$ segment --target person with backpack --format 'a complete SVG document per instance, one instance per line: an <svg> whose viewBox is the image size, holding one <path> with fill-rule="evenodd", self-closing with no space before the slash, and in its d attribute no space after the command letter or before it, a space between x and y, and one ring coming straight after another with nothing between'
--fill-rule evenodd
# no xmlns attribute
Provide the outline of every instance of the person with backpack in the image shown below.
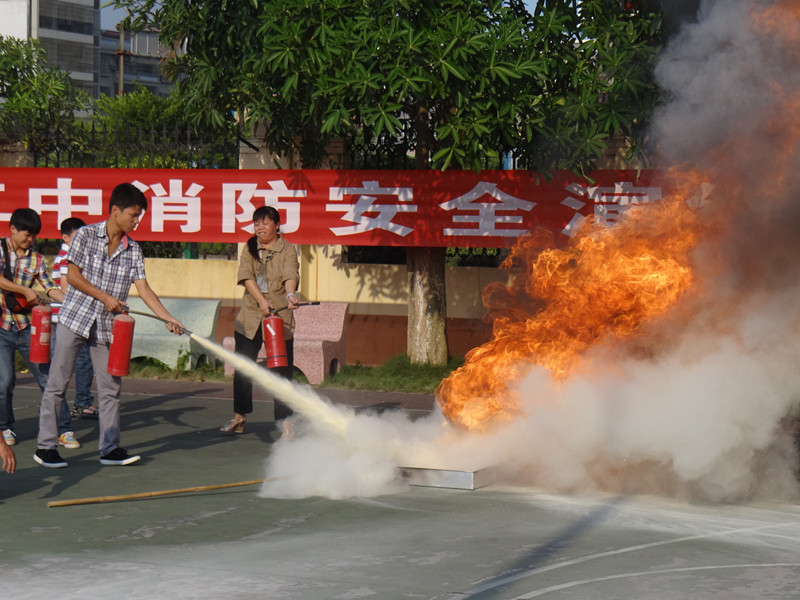
<svg viewBox="0 0 800 600"><path fill-rule="evenodd" d="M46 367L30 362L31 318L32 308L40 302L39 295L31 287L38 282L51 299L61 303L64 295L49 275L44 256L31 248L42 227L40 216L31 208L19 208L14 210L9 221L10 237L0 241L0 288L2 295L0 306L0 317L2 321L0 328L0 429L6 444L11 447L17 443L13 407L13 392L16 381L15 354L18 351L27 364L39 387L44 390L48 377Z"/></svg>

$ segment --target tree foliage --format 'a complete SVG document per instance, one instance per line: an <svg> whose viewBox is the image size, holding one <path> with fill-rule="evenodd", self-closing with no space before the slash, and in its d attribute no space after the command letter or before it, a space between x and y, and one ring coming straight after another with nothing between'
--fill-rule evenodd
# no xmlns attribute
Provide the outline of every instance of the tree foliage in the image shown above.
<svg viewBox="0 0 800 600"><path fill-rule="evenodd" d="M265 143L277 154L298 147L305 166L319 165L330 138L360 139L382 144L388 138L416 157L418 168L481 168L502 156L513 152L519 166L545 173L557 168L588 169L616 134L629 138L634 145L657 96L649 72L658 45L659 16L609 0L540 0L531 15L518 0L392 0L252 0L248 1L116 0L134 14L133 27L155 21L167 46L176 48L169 65L170 74L179 79L191 119L219 124L236 118L268 124Z"/></svg>
<svg viewBox="0 0 800 600"><path fill-rule="evenodd" d="M79 126L74 115L88 110L91 105L91 98L73 84L67 72L47 64L45 52L36 40L27 41L0 36L0 129L11 142L22 142L35 153L55 152L63 140L73 139Z"/></svg>
<svg viewBox="0 0 800 600"><path fill-rule="evenodd" d="M179 127L184 127L188 123L183 117L181 108L176 98L169 96L163 99L141 86L137 86L135 90L120 96L109 97L101 96L97 102L97 122L112 130L121 130L132 125L146 124L157 129Z"/></svg>

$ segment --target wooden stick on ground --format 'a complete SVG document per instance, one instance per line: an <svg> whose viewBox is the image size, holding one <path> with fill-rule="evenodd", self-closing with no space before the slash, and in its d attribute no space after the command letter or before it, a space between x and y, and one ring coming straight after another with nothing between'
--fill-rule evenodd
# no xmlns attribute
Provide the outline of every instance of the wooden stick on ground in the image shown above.
<svg viewBox="0 0 800 600"><path fill-rule="evenodd" d="M55 501L48 502L47 507L56 507L109 502L137 499L161 496L184 493L204 491L259 484L265 481L262 479L215 485L200 486L160 491L110 496L104 496L79 499Z"/></svg>

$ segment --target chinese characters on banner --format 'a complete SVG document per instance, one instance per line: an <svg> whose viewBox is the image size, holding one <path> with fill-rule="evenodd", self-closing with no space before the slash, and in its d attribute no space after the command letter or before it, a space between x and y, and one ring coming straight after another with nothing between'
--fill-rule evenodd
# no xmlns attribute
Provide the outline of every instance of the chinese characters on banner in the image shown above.
<svg viewBox="0 0 800 600"><path fill-rule="evenodd" d="M29 206L41 215L43 223L42 238L59 238L59 223L72 215L90 223L105 220L111 190L120 182L131 182L143 191L149 204L133 237L140 241L243 242L252 234L252 210L267 203L277 208L282 216L281 232L295 244L482 247L510 247L516 238L538 226L550 228L566 241L588 214L612 225L629 206L659 201L663 195L658 171L598 171L591 174L591 184L570 172L558 171L550 182L526 171L344 171L322 170L204 170L0 168L0 219L7 222L14 208Z"/></svg>

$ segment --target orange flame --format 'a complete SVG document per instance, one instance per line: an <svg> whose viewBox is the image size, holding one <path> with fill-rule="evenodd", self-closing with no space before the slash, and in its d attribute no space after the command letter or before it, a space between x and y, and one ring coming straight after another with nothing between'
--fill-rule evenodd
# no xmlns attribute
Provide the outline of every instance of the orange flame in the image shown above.
<svg viewBox="0 0 800 600"><path fill-rule="evenodd" d="M752 10L752 16L754 25L760 34L766 36L773 36L781 39L785 42L795 44L800 40L800 4L795 0L780 0L771 6L762 9ZM791 50L790 46L787 50Z"/></svg>
<svg viewBox="0 0 800 600"><path fill-rule="evenodd" d="M437 390L437 401L448 419L467 428L483 430L493 423L509 419L520 412L519 398L513 387L534 364L548 369L556 379L565 379L587 349L600 342L632 338L652 318L667 311L692 284L693 276L689 263L689 252L696 244L699 228L694 210L687 206L688 193L651 205L630 209L615 226L606 227L589 219L579 235L566 249L542 249L548 242L539 235L531 235L519 241L503 266L513 274L509 286L498 283L485 289L484 300L494 318L493 340L469 353L465 364L443 381ZM697 190L698 179L681 174L686 189Z"/></svg>

